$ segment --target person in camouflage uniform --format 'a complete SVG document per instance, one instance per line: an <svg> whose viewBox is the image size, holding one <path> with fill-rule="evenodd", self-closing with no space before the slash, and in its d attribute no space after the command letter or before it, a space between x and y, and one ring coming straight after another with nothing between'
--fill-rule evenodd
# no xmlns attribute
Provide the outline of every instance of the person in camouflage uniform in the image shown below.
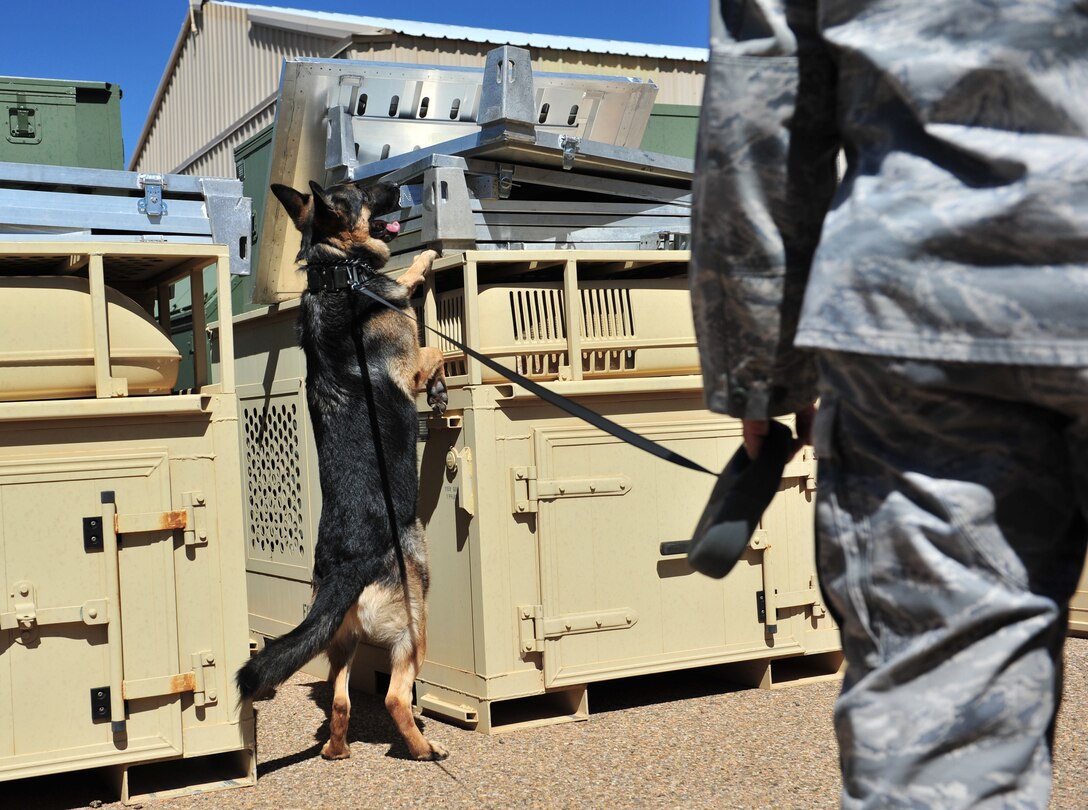
<svg viewBox="0 0 1088 810"><path fill-rule="evenodd" d="M799 438L805 442L817 396L821 404L812 429L818 458L817 549L821 585L841 629L848 670L834 714L846 807L1046 807L1050 792L1053 725L1061 692L1062 651L1069 606L1085 557L1088 507L1088 8L1084 0L942 0L722 0L711 3L711 45L694 181L692 295L708 408L744 419L745 445L754 456L769 418L797 412ZM836 158L841 146L848 160L844 179L837 183Z"/></svg>

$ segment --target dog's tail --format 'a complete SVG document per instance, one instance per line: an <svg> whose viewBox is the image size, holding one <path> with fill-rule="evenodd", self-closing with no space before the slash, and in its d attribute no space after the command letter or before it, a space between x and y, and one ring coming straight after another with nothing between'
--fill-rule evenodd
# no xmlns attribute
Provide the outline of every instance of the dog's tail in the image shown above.
<svg viewBox="0 0 1088 810"><path fill-rule="evenodd" d="M268 641L263 649L240 669L235 677L242 698L258 697L267 694L285 681L308 661L328 646L341 624L345 615L372 577L372 573L351 565L340 565L322 579L316 593L310 611L299 625L281 637Z"/></svg>

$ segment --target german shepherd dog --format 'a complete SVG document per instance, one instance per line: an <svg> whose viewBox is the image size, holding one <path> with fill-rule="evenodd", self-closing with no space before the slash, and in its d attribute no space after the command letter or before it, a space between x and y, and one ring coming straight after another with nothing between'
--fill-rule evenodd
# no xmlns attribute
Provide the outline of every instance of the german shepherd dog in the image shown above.
<svg viewBox="0 0 1088 810"><path fill-rule="evenodd" d="M314 567L314 595L311 609L298 627L269 643L236 674L243 698L265 697L320 651L328 655L334 687L329 739L321 751L325 759L348 759L349 672L356 644L363 637L390 650L391 674L385 705L415 760L442 760L449 754L443 747L424 738L412 714L412 686L425 657L428 572L426 541L416 514L418 483L415 447L419 430L414 394L426 388L430 406L440 414L448 402L440 350L420 347L414 320L380 305L347 282L357 282L407 313L411 293L421 283L438 254L432 250L423 251L395 282L379 272L390 257L389 243L399 230L399 223L380 219L399 209L399 188L387 182L368 187L350 182L325 189L311 181L309 195L277 183L270 187L302 235L298 260L305 263L309 287L302 295L298 329L305 357L308 407L318 455L322 502ZM390 525L389 514L395 514L395 532Z"/></svg>

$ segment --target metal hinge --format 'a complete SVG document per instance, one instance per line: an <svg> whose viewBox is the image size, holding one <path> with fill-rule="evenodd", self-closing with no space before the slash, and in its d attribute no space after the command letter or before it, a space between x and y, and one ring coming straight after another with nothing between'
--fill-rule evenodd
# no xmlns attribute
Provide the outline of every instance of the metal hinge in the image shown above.
<svg viewBox="0 0 1088 810"><path fill-rule="evenodd" d="M511 467L511 493L512 513L519 514L537 512L540 500L552 500L568 497L621 496L629 493L632 487L630 478L625 475L584 478L538 479L536 466Z"/></svg>
<svg viewBox="0 0 1088 810"><path fill-rule="evenodd" d="M770 592L770 598L766 590L761 590L756 593L757 609L757 618L760 623L765 623L767 634L773 634L777 632L778 611L785 608L798 607L809 607L811 617L820 619L826 615L826 610L823 604L820 592L815 582L815 577L810 577L809 588L803 590L780 593L775 590Z"/></svg>
<svg viewBox="0 0 1088 810"><path fill-rule="evenodd" d="M201 491L182 493L183 509L163 512L116 514L114 518L114 531L118 535L163 531L183 530L184 542L186 546L206 544L208 539L206 524L206 510L205 499ZM87 551L101 548L97 522L97 517L83 518L84 528L84 546Z"/></svg>
<svg viewBox="0 0 1088 810"><path fill-rule="evenodd" d="M776 607L780 609L790 607L811 607L811 615L818 618L823 617L826 613L820 592L816 584L814 575L809 579L809 588L802 590L780 593L775 595Z"/></svg>
<svg viewBox="0 0 1088 810"><path fill-rule="evenodd" d="M139 173L137 181L144 191L144 196L138 203L138 211L150 217L160 217L167 214L167 207L163 197L163 190L166 184L162 174L151 174Z"/></svg>
<svg viewBox="0 0 1088 810"><path fill-rule="evenodd" d="M568 614L545 618L542 605L524 605L518 607L519 637L519 645L522 653L543 652L545 640L561 638L568 635L626 629L635 626L639 617L637 611L631 608L622 608L573 614Z"/></svg>
<svg viewBox="0 0 1088 810"><path fill-rule="evenodd" d="M122 681L122 696L125 701L190 692L194 693L194 705L198 707L217 702L214 654L209 650L205 650L191 654L192 670L183 673L140 679Z"/></svg>
<svg viewBox="0 0 1088 810"><path fill-rule="evenodd" d="M206 509L205 498L200 491L183 493L183 502L187 519L183 534L185 546L206 545L208 541L208 535L206 523Z"/></svg>

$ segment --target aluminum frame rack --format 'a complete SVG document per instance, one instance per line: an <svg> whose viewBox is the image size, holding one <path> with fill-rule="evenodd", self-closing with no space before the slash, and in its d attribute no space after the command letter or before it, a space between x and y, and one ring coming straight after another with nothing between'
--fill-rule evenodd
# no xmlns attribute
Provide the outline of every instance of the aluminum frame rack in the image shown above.
<svg viewBox="0 0 1088 810"><path fill-rule="evenodd" d="M100 169L0 162L0 238L21 240L78 238L114 241L200 243L220 244L229 248L231 275L250 274L251 200L243 195L240 180L172 174L153 174Z"/></svg>

